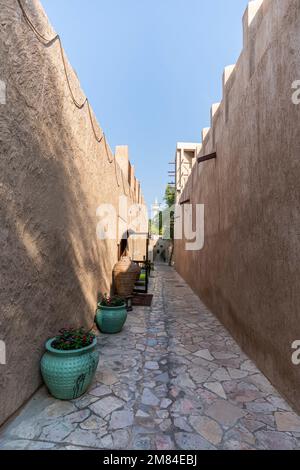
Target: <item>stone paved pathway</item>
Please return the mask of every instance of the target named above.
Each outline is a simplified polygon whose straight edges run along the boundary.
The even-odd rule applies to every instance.
[[[43,387],[12,422],[0,431],[0,449],[172,449],[300,449],[300,419],[246,356],[218,321],[204,306],[172,268],[157,265],[155,277],[152,282],[154,297],[152,307],[138,307],[132,312],[122,333],[114,336],[99,335],[101,357],[94,384],[83,398],[68,402],[54,400]]]

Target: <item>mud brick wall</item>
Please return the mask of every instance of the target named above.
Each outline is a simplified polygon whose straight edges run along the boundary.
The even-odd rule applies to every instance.
[[[6,85],[6,104],[0,104],[0,337],[6,343],[7,365],[0,365],[0,424],[6,419],[31,396],[41,383],[39,364],[44,342],[61,328],[68,325],[90,327],[93,321],[98,291],[109,292],[112,284],[112,269],[118,257],[117,240],[99,241],[96,235],[97,218],[96,211],[101,203],[110,203],[118,210],[119,195],[127,194],[131,203],[138,202],[133,188],[128,186],[128,175],[123,175],[108,146],[109,159],[103,141],[99,144],[94,137],[86,105],[81,111],[74,106],[66,81],[58,41],[48,47],[41,44],[22,16],[17,0],[0,0],[0,78]],[[50,39],[55,34],[38,0],[22,1],[36,28]],[[67,61],[69,79],[77,101],[82,102],[84,97],[76,75]],[[93,114],[94,129],[99,137],[103,134]]]
[[[200,157],[216,151],[218,159],[195,165],[180,200],[205,205],[205,244],[202,251],[185,251],[185,241],[177,241],[175,248],[176,269],[228,329],[263,372],[296,409],[300,412],[300,367],[291,364],[292,342],[300,338],[300,250],[299,246],[300,226],[300,106],[292,103],[292,83],[300,78],[300,0],[261,0],[250,3],[244,17],[244,47],[236,65],[228,67],[224,70],[222,103],[211,106],[211,128],[203,131],[203,144]]]

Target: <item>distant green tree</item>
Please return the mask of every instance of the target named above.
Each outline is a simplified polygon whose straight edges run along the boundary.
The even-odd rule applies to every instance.
[[[169,208],[175,205],[175,187],[168,185],[167,186],[165,192],[164,200],[167,205]]]
[[[162,218],[161,216],[162,224],[162,233],[165,238],[169,238],[174,241],[174,210],[176,195],[174,186],[167,185],[164,196],[164,200],[167,206],[162,213]]]

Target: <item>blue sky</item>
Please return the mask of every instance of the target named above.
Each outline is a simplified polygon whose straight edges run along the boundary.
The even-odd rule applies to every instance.
[[[155,197],[162,198],[168,179],[169,162],[174,160],[176,141],[201,141],[201,129],[210,125],[210,105],[221,100],[222,73],[225,66],[236,62],[242,47],[242,16],[247,4],[246,0],[41,0],[44,7],[56,31],[61,35],[66,52],[79,77],[81,84],[91,103],[100,124],[104,130],[112,150],[117,145],[129,144],[131,162],[136,166],[136,175],[141,181],[147,203],[151,204]]]

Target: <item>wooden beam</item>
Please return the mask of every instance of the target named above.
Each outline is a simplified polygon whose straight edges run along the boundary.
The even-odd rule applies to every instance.
[[[199,162],[197,163],[201,163],[212,159],[216,159],[217,157],[217,153],[215,152],[213,153],[212,153],[202,157],[198,157],[197,161]]]

